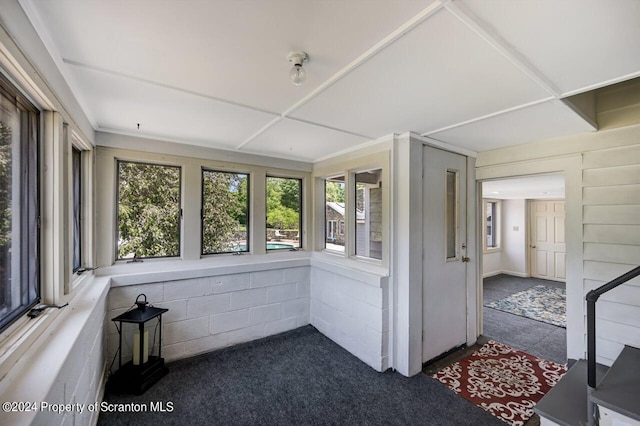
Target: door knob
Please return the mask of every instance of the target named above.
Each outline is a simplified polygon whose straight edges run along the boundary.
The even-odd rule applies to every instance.
[[[532,245],[531,248],[536,248],[536,245]]]
[[[470,258],[466,256],[462,256],[461,260],[463,261],[461,262],[469,262],[470,260]]]

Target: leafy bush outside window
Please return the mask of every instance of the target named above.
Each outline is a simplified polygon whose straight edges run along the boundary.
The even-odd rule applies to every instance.
[[[292,178],[273,177],[269,176],[266,178],[267,228],[267,250],[288,249],[301,248],[301,229],[302,179]]]
[[[181,183],[181,167],[123,161],[118,161],[118,226],[117,259],[133,258],[175,257],[180,255]]]
[[[249,251],[249,224],[248,220],[249,206],[249,178],[247,174],[202,170],[202,255],[212,254]]]

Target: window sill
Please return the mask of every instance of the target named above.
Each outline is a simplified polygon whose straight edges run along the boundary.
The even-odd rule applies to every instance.
[[[389,277],[389,269],[381,265],[377,265],[374,263],[362,261],[361,259],[347,258],[322,251],[320,252],[314,252],[311,257],[311,265],[331,272],[338,268],[342,269],[342,275],[349,275],[353,273],[353,278],[375,286],[379,288],[380,282],[380,277]]]
[[[195,260],[169,260],[150,262],[119,264],[97,270],[95,275],[102,276],[108,276],[112,278],[112,286],[118,286],[197,278],[215,275],[223,275],[282,268],[287,267],[309,266],[309,253],[302,251],[288,251],[279,253],[211,256]]]
[[[500,252],[502,251],[502,247],[496,247],[494,248],[483,248],[483,252],[484,254],[488,254],[493,253]]]

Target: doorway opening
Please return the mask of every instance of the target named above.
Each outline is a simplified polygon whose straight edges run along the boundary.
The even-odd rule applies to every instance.
[[[480,307],[482,314],[482,337],[503,343],[541,358],[565,364],[567,358],[566,311],[565,221],[564,216],[565,181],[562,173],[541,175],[486,181],[481,183],[481,197],[480,222],[482,230],[482,302]]]

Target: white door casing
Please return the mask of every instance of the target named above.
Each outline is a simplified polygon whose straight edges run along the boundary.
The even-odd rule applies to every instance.
[[[550,201],[534,200],[530,202],[530,258],[531,276],[538,278],[564,282],[566,278],[566,269],[565,262],[566,253],[565,230],[565,200],[554,200]]]
[[[423,151],[423,254],[423,340],[422,344],[423,362],[430,360],[458,346],[466,343],[467,337],[466,230],[467,202],[466,177],[466,157],[461,155],[426,146]]]

